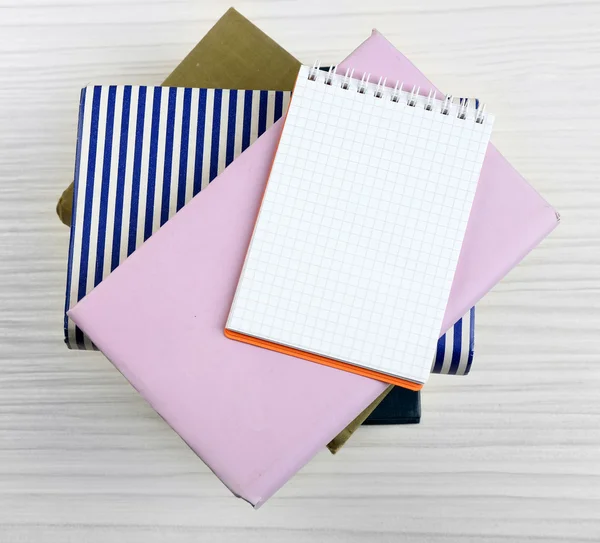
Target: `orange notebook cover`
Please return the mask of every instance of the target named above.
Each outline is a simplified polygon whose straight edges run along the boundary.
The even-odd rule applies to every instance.
[[[338,369],[348,371],[366,377],[381,381],[387,382],[391,384],[415,391],[419,391],[423,388],[423,384],[417,383],[387,375],[371,370],[322,356],[298,349],[288,347],[275,343],[225,329],[225,336],[231,339],[256,346],[321,364]]]

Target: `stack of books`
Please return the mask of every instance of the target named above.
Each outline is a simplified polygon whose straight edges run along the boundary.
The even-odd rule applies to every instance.
[[[430,372],[468,375],[473,361],[475,303],[558,224],[558,215],[489,142],[494,118],[478,100],[457,100],[443,94],[377,31],[335,68],[305,67],[232,8],[215,26],[160,87],[90,86],[81,92],[74,185],[65,191],[58,207],[60,218],[71,227],[65,313],[65,340],[70,349],[100,349],[234,494],[259,507],[324,446],[335,453],[361,424],[419,423],[420,391]]]

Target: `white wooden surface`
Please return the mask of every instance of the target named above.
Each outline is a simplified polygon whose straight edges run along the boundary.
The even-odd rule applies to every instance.
[[[336,62],[378,27],[444,90],[483,97],[498,116],[493,141],[542,194],[562,212],[562,225],[478,305],[476,359],[471,377],[433,377],[423,396],[423,422],[416,427],[363,428],[336,458],[323,451],[259,512],[233,497],[100,354],[68,352],[62,342],[62,310],[68,231],[54,216],[55,202],[72,175],[78,91],[87,82],[159,83],[229,5],[226,1],[106,0],[0,0],[0,541],[5,542],[209,542],[400,541],[421,542],[600,541],[600,129],[600,6],[597,1],[523,0],[506,5],[499,0],[394,1],[239,0],[236,7],[303,61]]]

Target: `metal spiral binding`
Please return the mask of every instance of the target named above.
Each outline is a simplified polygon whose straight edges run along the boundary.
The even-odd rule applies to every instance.
[[[404,82],[397,81],[393,88],[386,86],[387,79],[380,77],[373,92],[374,97],[381,99],[385,98],[385,94],[389,94],[389,99],[394,102],[400,102],[403,93],[405,93],[406,104],[411,107],[423,106],[425,110],[430,111],[436,110],[443,115],[450,115],[454,101],[453,95],[445,95],[441,100],[437,100],[437,91],[431,90],[427,96],[420,95],[420,87],[415,86],[409,91],[404,91]],[[364,73],[360,80],[353,79],[354,70],[347,69],[344,75],[338,74],[336,66],[332,66],[328,71],[321,71],[320,62],[316,61],[309,70],[308,77],[310,81],[317,82],[320,74],[323,74],[323,83],[329,86],[339,83],[341,88],[350,91],[351,81],[356,83],[356,93],[365,94],[369,91],[371,74]],[[456,109],[456,117],[464,121],[468,118],[472,101],[468,98],[459,100]],[[486,104],[479,104],[476,100],[475,104],[474,121],[478,124],[484,124]],[[423,103],[419,105],[420,99],[424,99]]]

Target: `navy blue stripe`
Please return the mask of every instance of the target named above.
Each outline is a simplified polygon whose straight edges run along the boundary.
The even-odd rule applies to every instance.
[[[209,175],[209,183],[218,176],[218,163],[220,132],[220,123],[222,100],[222,89],[214,89],[214,96],[213,121],[212,125],[211,148],[210,166]]]
[[[136,132],[134,154],[134,159],[132,177],[132,189],[130,211],[128,245],[128,257],[135,250],[137,237],[137,227],[139,207],[140,181],[145,118],[145,108],[147,93],[147,87],[140,87],[139,90],[136,125]]]
[[[453,350],[450,368],[448,374],[452,375],[456,375],[460,364],[461,355],[462,347],[462,319],[458,320],[453,328],[454,341],[453,346]]]
[[[148,171],[148,182],[145,211],[144,236],[144,241],[148,239],[152,233],[155,196],[156,177],[157,171],[158,145],[158,137],[160,118],[160,112],[162,92],[162,87],[154,87],[154,93],[152,117],[150,140],[150,149]]]
[[[160,222],[161,227],[169,218],[170,198],[171,188],[172,166],[174,139],[175,113],[177,90],[174,86],[168,89],[168,99],[167,122],[164,162],[163,184],[162,193],[162,200]]]
[[[79,176],[81,156],[81,148],[83,136],[83,127],[85,108],[86,90],[84,87],[80,94],[80,101],[75,163],[74,180],[74,185],[71,224],[69,247],[65,304],[64,327],[64,336],[65,342],[69,348],[72,348],[68,332],[68,319],[67,312],[70,308],[70,300],[72,277],[73,258],[76,224],[77,195],[81,181]]]
[[[441,373],[443,366],[444,359],[446,346],[446,333],[438,340],[435,359],[433,370],[432,373]]]
[[[187,180],[187,169],[189,140],[190,120],[191,100],[192,92],[190,88],[184,89],[182,119],[182,126],[179,165],[179,171],[177,195],[177,212],[181,209],[185,203],[186,188]]]
[[[280,119],[283,113],[283,93],[279,91],[278,90],[275,94],[274,117],[273,121],[275,122]]]
[[[201,189],[203,164],[204,160],[204,147],[205,133],[206,115],[207,89],[200,89],[199,94],[198,117],[196,140],[196,151],[194,173],[194,178],[193,195],[195,196]]]
[[[232,162],[234,158],[235,139],[236,119],[237,102],[238,90],[230,90],[229,102],[227,138],[226,149],[226,166]]]
[[[83,221],[82,236],[82,247],[80,261],[78,293],[77,300],[81,300],[86,294],[89,259],[89,253],[91,220],[95,175],[98,133],[100,101],[102,88],[98,86],[94,88],[92,107],[89,148],[86,178],[86,190]],[[76,331],[76,341],[79,347],[83,347],[83,333],[78,328]]]
[[[242,133],[242,151],[249,147],[250,143],[251,130],[252,116],[252,107],[253,91],[247,89],[244,94],[243,130]]]
[[[107,112],[102,175],[99,215],[97,247],[96,248],[96,265],[94,281],[94,286],[96,286],[102,281],[104,266],[104,255],[106,243],[106,233],[108,206],[108,198],[112,157],[112,150],[114,127],[116,92],[116,86],[109,86],[108,93]]]
[[[123,204],[128,142],[129,128],[129,121],[132,86],[125,86],[123,94],[123,105],[120,132],[121,132],[117,170],[115,210],[111,259],[111,272],[115,269],[119,263],[120,255],[120,244],[122,231],[123,209]]]
[[[260,91],[259,108],[258,131],[258,136],[262,135],[266,131],[267,121],[268,91]]]
[[[475,307],[470,309],[469,322],[470,327],[469,342],[469,348],[468,359],[464,375],[467,375],[470,371],[473,360],[474,355],[475,341]]]

